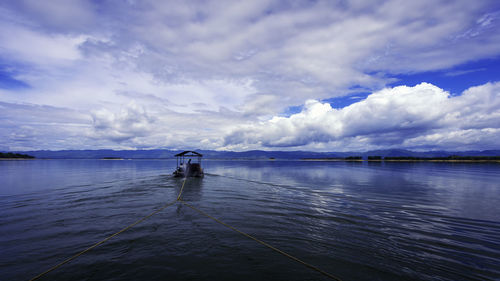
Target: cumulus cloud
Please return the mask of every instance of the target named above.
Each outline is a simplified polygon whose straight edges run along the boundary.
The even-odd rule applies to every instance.
[[[94,135],[92,136],[101,139],[109,139],[113,141],[120,142],[133,138],[144,137],[151,131],[155,120],[153,117],[149,116],[145,109],[139,106],[135,103],[131,102],[118,113],[113,113],[106,109],[97,110],[92,112]]]
[[[342,150],[363,147],[367,148],[396,147],[436,149],[449,147],[467,149],[486,147],[494,148],[498,145],[496,141],[500,136],[500,82],[470,88],[461,95],[454,97],[436,86],[426,83],[422,83],[413,87],[403,86],[387,88],[369,95],[366,99],[341,109],[332,108],[330,104],[312,100],[306,102],[302,111],[289,117],[275,117],[268,121],[242,126],[225,137],[226,145],[231,146],[255,144],[267,147],[299,147],[319,143],[329,143],[329,149]]]

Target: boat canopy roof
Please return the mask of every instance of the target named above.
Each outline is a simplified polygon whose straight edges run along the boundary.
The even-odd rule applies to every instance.
[[[197,152],[193,151],[186,151],[179,153],[174,156],[177,157],[181,157],[183,156],[188,157],[192,157],[194,156],[199,157],[203,157],[203,155]]]

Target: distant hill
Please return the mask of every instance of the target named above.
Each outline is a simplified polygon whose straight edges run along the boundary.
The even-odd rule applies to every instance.
[[[500,156],[500,150],[470,151],[438,151],[416,152],[408,150],[398,149],[392,149],[388,150],[376,150],[364,152],[321,152],[299,151],[269,151],[255,150],[239,152],[229,151],[195,150],[202,153],[205,159],[268,159],[273,158],[277,159],[332,158],[361,157],[366,160],[368,156],[395,157],[416,157],[420,158],[433,157],[446,157],[454,155],[461,156]],[[156,149],[154,150],[65,150],[55,151],[45,150],[12,152],[15,153],[25,153],[40,159],[93,159],[112,158],[135,159],[173,159],[175,154],[181,152],[177,150],[170,150]]]

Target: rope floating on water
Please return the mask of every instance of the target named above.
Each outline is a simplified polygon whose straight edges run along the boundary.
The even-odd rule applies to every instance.
[[[181,189],[177,198],[176,201],[180,201],[181,200],[181,196],[183,191],[183,189],[185,185],[185,183],[187,179],[187,177],[185,177],[185,178],[182,185]]]
[[[114,237],[129,229],[145,220],[150,217],[158,213],[168,207],[174,204],[179,200],[187,178],[185,178],[179,195],[176,200],[166,204],[157,210],[131,224],[117,232],[106,238],[98,242],[84,250],[63,261],[47,270],[43,272],[29,280],[30,281],[36,280],[48,273],[73,260],[74,259],[87,252],[104,243]]]
[[[326,272],[315,266],[303,261],[300,259],[277,248],[251,235],[239,230],[236,228],[229,225],[214,217],[195,207],[189,204],[181,199],[180,202],[190,208],[207,217],[228,228],[245,236],[285,256],[303,265],[324,275],[325,276],[338,281],[342,281],[341,279],[327,272]]]
[[[216,218],[193,206],[182,200],[182,194],[187,178],[185,178],[178,196],[176,200],[168,203],[144,217],[131,224],[117,232],[82,251],[63,261],[29,280],[31,281],[36,280],[67,263],[118,235],[138,224],[150,217],[158,213],[177,202],[179,202],[203,215],[228,228],[271,249],[276,252],[293,260],[333,280],[342,281],[341,279],[315,266],[303,261],[300,259],[273,246],[251,235],[239,230],[232,226],[227,224]]]
[[[129,229],[150,217],[170,206],[176,203],[176,200],[165,205],[157,210],[142,218],[124,228],[108,237],[98,242],[84,250],[78,253],[58,264],[31,279],[30,280],[30,281],[39,279],[39,278],[48,273],[54,270],[67,263],[85,253],[100,245],[114,237]]]

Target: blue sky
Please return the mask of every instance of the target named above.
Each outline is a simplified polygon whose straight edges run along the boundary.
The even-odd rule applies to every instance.
[[[231,1],[46,1],[23,0],[0,2],[0,150],[73,149],[150,149],[154,148],[240,150],[260,149],[336,151],[402,148],[417,150],[473,150],[500,149],[500,4],[496,1],[416,1],[412,3],[400,0],[374,1],[249,1],[238,3]]]
[[[409,85],[414,85],[425,81],[439,86],[454,96],[459,95],[464,91],[472,86],[477,86],[492,82],[498,81],[500,76],[500,57],[491,56],[491,58],[468,62],[461,65],[454,66],[453,68],[429,72],[405,74],[394,76],[399,80],[388,85],[390,86]]]

